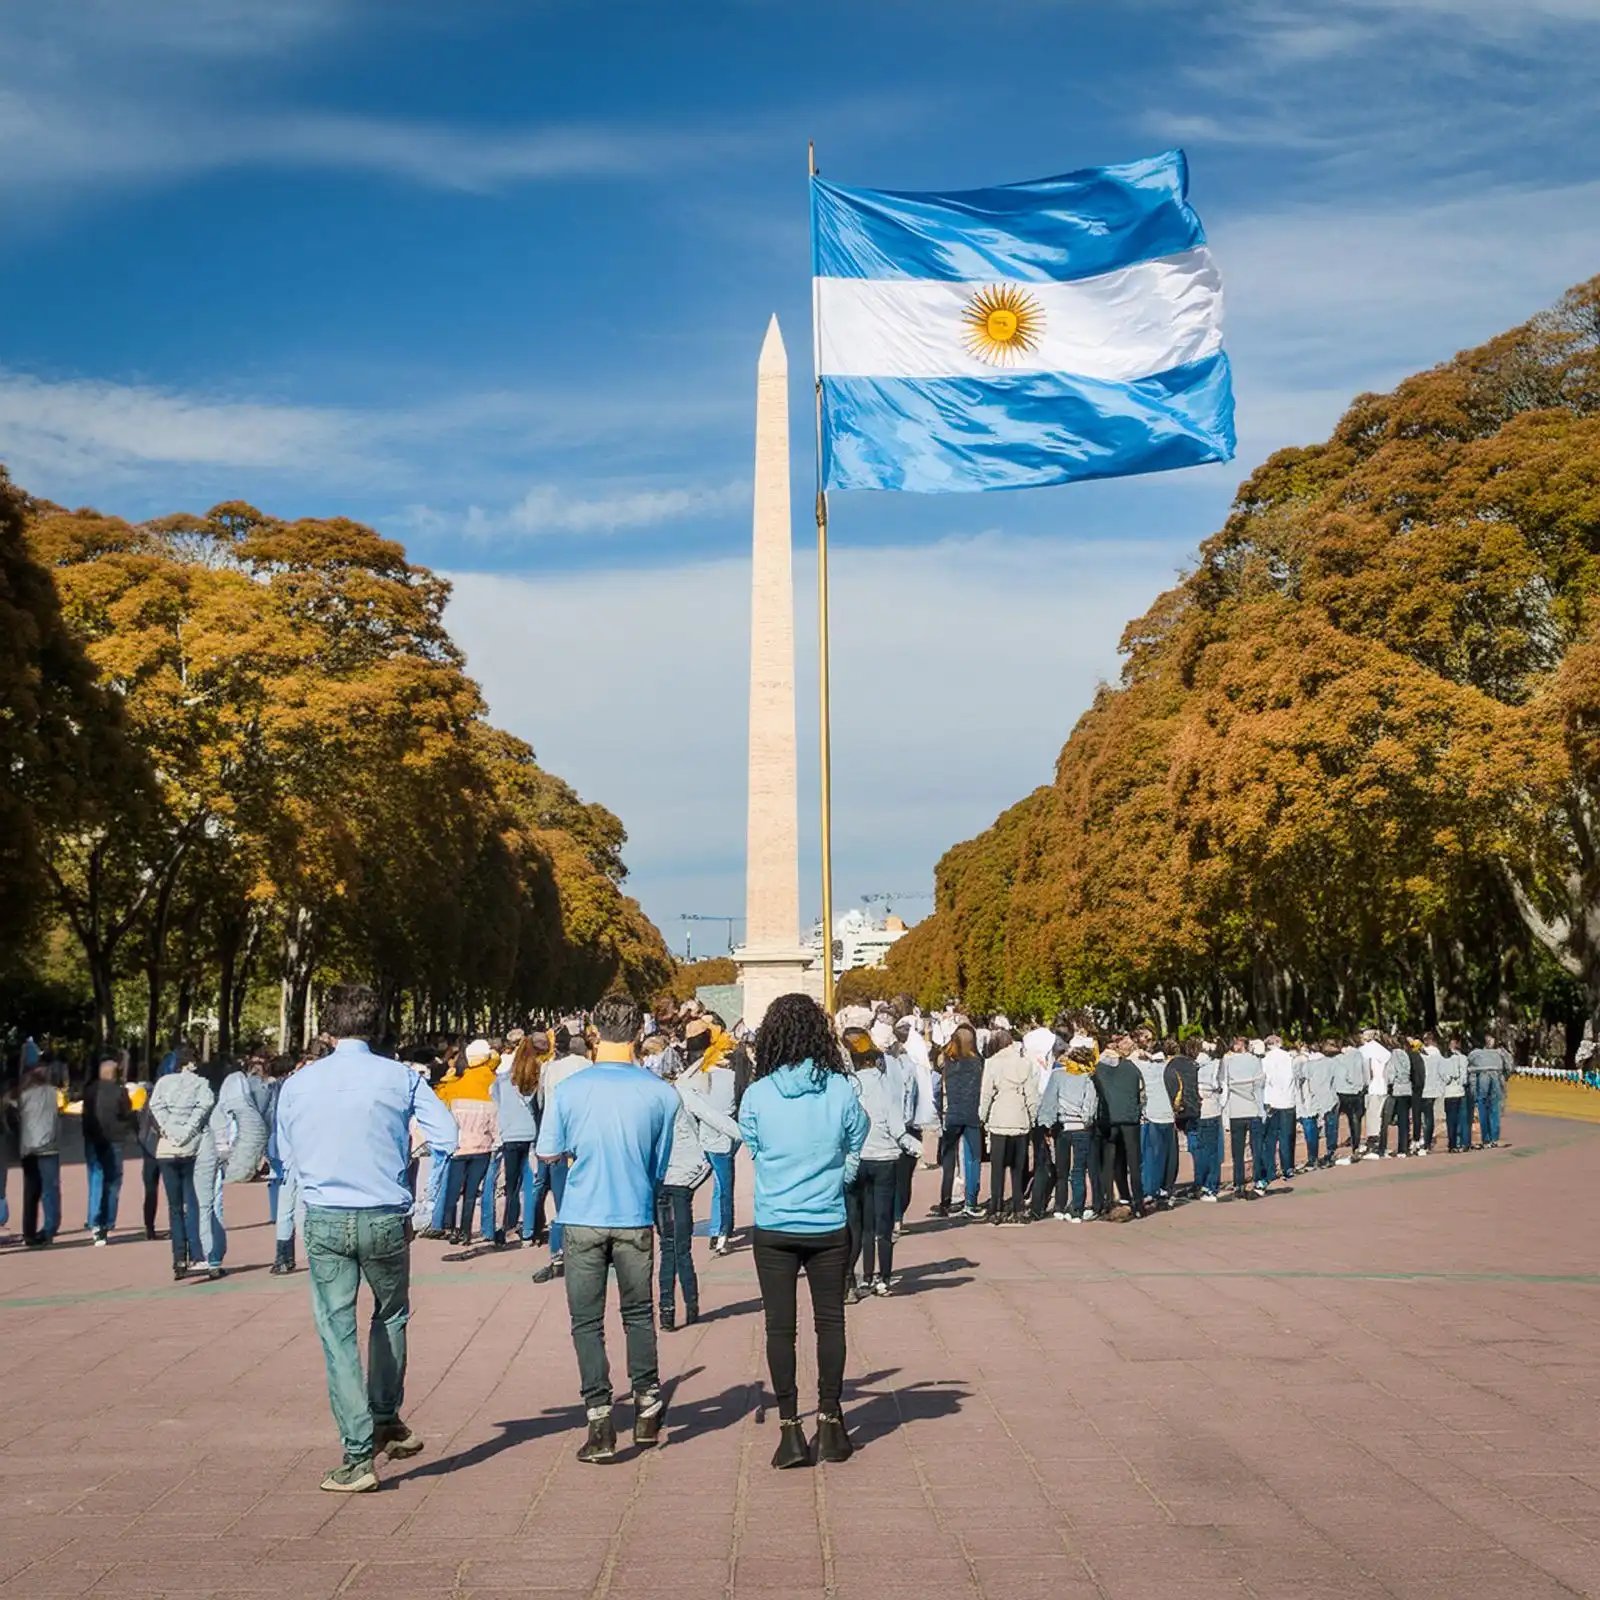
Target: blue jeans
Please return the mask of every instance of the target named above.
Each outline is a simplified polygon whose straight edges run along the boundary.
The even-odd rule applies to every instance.
[[[86,1143],[85,1158],[89,1181],[89,1228],[109,1232],[116,1224],[123,1170],[124,1153],[120,1146],[108,1142],[100,1144]]]
[[[940,1161],[942,1169],[941,1204],[948,1208],[952,1202],[957,1155],[958,1151],[962,1160],[965,1204],[976,1208],[980,1197],[982,1164],[982,1129],[976,1125],[958,1125],[945,1128],[940,1137]]]
[[[409,1317],[409,1232],[406,1213],[386,1210],[306,1208],[305,1243],[314,1321],[324,1354],[330,1403],[347,1462],[370,1461],[374,1450],[374,1424],[398,1421],[403,1402],[406,1365],[406,1329]],[[359,1287],[364,1279],[375,1300],[369,1333],[367,1371],[364,1377],[357,1340],[356,1304]]]
[[[1198,1120],[1190,1134],[1190,1148],[1194,1163],[1196,1187],[1203,1193],[1217,1194],[1221,1179],[1221,1117]]]
[[[1465,1094],[1445,1100],[1447,1139],[1449,1151],[1456,1151],[1464,1148],[1470,1139],[1470,1115],[1463,1116],[1470,1104]]]
[[[554,1200],[555,1216],[549,1230],[549,1241],[553,1257],[563,1255],[564,1231],[560,1219],[560,1206],[564,1192],[568,1169],[565,1160],[548,1164],[550,1191]]]
[[[1501,1106],[1504,1092],[1503,1084],[1497,1075],[1492,1077],[1480,1077],[1476,1090],[1476,1095],[1481,1141],[1486,1145],[1498,1142],[1500,1135]]]
[[[492,1209],[489,1214],[489,1231],[509,1234],[518,1230],[524,1242],[531,1240],[534,1232],[533,1181],[531,1152],[532,1140],[507,1141],[501,1149],[506,1181],[505,1209],[499,1230],[495,1230]],[[485,1191],[492,1204],[492,1175]]]
[[[195,1159],[194,1174],[194,1193],[196,1204],[196,1236],[208,1268],[218,1268],[226,1257],[227,1237],[223,1215],[224,1164],[212,1139],[208,1135],[202,1142]]]
[[[277,1172],[279,1192],[274,1216],[275,1242],[280,1245],[291,1243],[295,1239],[297,1224],[303,1236],[304,1226],[304,1209],[300,1203],[300,1192],[297,1177],[293,1170],[274,1163]]]
[[[1306,1141],[1308,1165],[1316,1166],[1320,1159],[1321,1122],[1317,1116],[1300,1117],[1300,1126]]]
[[[1143,1190],[1146,1199],[1152,1201],[1166,1192],[1168,1163],[1172,1152],[1175,1136],[1174,1124],[1146,1122],[1141,1127],[1141,1171]]]
[[[1087,1173],[1093,1153],[1093,1136],[1089,1129],[1063,1129],[1055,1134],[1056,1209],[1080,1218],[1085,1208]]]
[[[713,1175],[713,1192],[711,1206],[711,1231],[713,1236],[727,1239],[732,1235],[734,1224],[734,1178],[735,1152],[731,1151],[724,1153],[705,1153]]]
[[[174,1264],[179,1265],[199,1260],[201,1252],[198,1230],[198,1206],[194,1181],[195,1158],[191,1157],[161,1158],[159,1165],[167,1198],[170,1239]]]
[[[694,1228],[693,1191],[688,1186],[663,1184],[657,1188],[655,1203],[655,1225],[660,1241],[658,1292],[661,1313],[665,1318],[675,1314],[676,1288],[681,1287],[684,1310],[688,1316],[698,1316],[698,1286],[692,1250]]]
[[[452,1156],[446,1176],[445,1215],[445,1228],[471,1233],[474,1208],[490,1164],[490,1153]]]
[[[52,1240],[59,1231],[61,1219],[60,1192],[60,1157],[58,1153],[25,1154],[21,1159],[23,1171],[23,1235],[26,1240],[42,1238]],[[39,1221],[42,1207],[42,1227]]]
[[[1287,1179],[1294,1173],[1295,1117],[1292,1108],[1276,1108],[1268,1111],[1264,1142],[1265,1181],[1273,1182],[1281,1166],[1281,1177]]]

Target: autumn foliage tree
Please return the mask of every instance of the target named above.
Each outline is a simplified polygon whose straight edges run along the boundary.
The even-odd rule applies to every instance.
[[[973,1004],[1032,1010],[1078,1001],[1168,1021],[1248,1019],[1260,1027],[1425,1017],[1480,1020],[1568,989],[1592,1018],[1600,1004],[1600,278],[1572,290],[1556,309],[1384,394],[1357,398],[1326,444],[1278,452],[1243,484],[1225,528],[1203,546],[1194,570],[1125,631],[1122,683],[1102,690],[1063,748],[1054,779],[939,864],[935,915],[893,948],[891,971],[929,1000],[960,992]]]
[[[52,808],[30,799],[26,807],[39,874],[82,947],[103,1039],[117,1036],[116,981],[142,976],[146,999],[140,1032],[152,1049],[199,1003],[215,1007],[226,1050],[253,977],[279,980],[283,1037],[301,1039],[319,972],[363,972],[381,987],[394,1026],[441,1028],[591,999],[615,981],[648,995],[672,968],[659,934],[622,890],[622,824],[538,767],[531,748],[486,724],[482,699],[442,621],[449,586],[375,531],[345,519],[279,522],[240,502],[141,524],[40,503],[16,507],[29,561],[81,659],[83,691],[101,699],[121,734],[122,770],[99,805]]]

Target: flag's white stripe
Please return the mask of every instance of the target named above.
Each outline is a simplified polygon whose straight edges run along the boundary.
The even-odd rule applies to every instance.
[[[815,280],[820,372],[824,376],[902,378],[961,376],[993,377],[1002,372],[1057,372],[1110,381],[1128,381],[1168,371],[1215,354],[1222,346],[1222,294],[1220,278],[1206,248],[1200,248],[1079,281],[1018,283],[1014,286],[1038,305],[1043,325],[1033,350],[1006,362],[989,361],[971,352],[966,311],[989,283],[823,277]]]

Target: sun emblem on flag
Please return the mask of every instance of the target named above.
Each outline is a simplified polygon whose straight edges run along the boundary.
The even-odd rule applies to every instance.
[[[1036,298],[1017,286],[1006,284],[986,287],[974,294],[963,309],[964,337],[968,350],[973,356],[995,365],[1012,364],[1037,348],[1044,326],[1043,310]]]

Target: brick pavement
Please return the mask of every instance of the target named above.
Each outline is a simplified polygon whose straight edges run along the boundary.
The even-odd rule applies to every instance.
[[[127,1241],[97,1252],[72,1233],[50,1251],[0,1257],[0,1596],[384,1595],[754,1596],[1161,1600],[1494,1594],[1497,1600],[1600,1593],[1600,1259],[1595,1230],[1600,1127],[1513,1117],[1508,1151],[1337,1170],[1300,1180],[1296,1193],[1256,1205],[1190,1206],[1140,1226],[921,1224],[901,1243],[905,1293],[851,1311],[848,1408],[861,1451],[847,1466],[779,1475],[767,1467],[777,1428],[763,1401],[760,1317],[747,1252],[702,1267],[705,1322],[662,1341],[672,1395],[667,1448],[599,1470],[573,1461],[580,1416],[561,1296],[530,1285],[526,1252],[445,1264],[441,1245],[419,1244],[409,1418],[430,1440],[425,1456],[387,1472],[381,1494],[340,1500],[315,1487],[337,1455],[303,1277],[272,1279],[263,1189],[230,1189],[232,1276],[220,1285],[170,1283],[166,1245]],[[82,1217],[81,1172],[68,1175],[68,1223]]]

